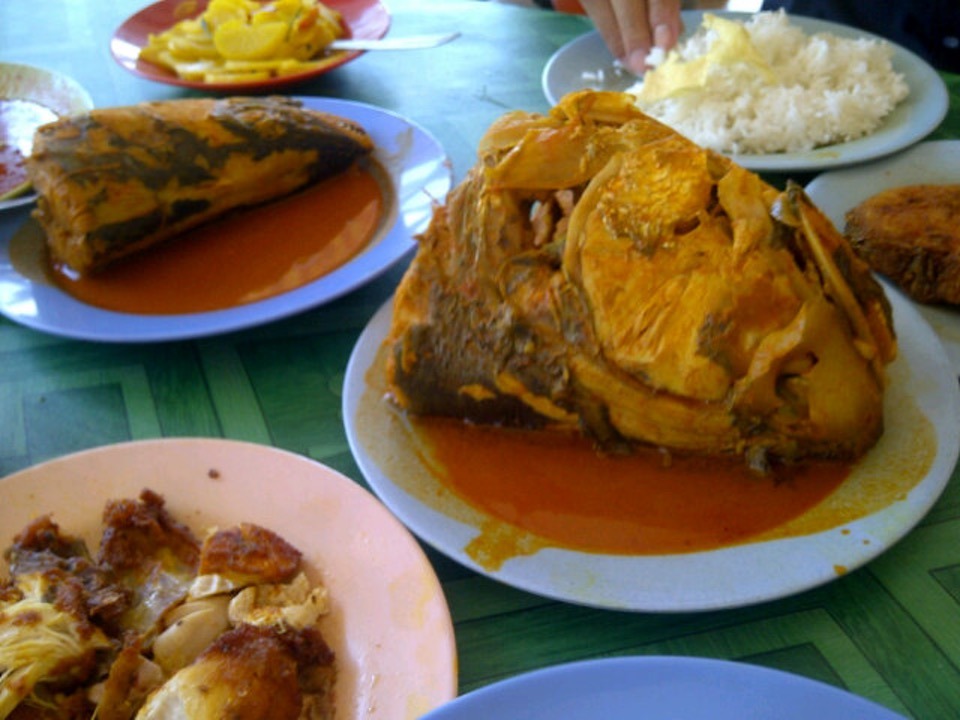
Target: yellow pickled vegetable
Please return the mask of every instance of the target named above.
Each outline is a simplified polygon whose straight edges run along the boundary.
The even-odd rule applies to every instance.
[[[707,13],[703,18],[703,27],[715,33],[715,39],[705,54],[687,60],[683,59],[677,49],[672,50],[662,64],[644,74],[643,85],[638,95],[643,101],[652,102],[704,87],[710,82],[711,69],[717,66],[741,64],[753,67],[757,76],[771,83],[776,79],[773,71],[753,44],[748,32],[741,23]]]
[[[315,67],[323,62],[324,50],[333,40],[344,35],[342,19],[339,13],[315,0],[274,0],[270,2],[259,2],[255,0],[212,0],[199,17],[182,20],[164,32],[150,35],[147,45],[141,50],[140,58],[173,71],[182,79],[214,83],[254,81],[296,73]]]
[[[288,30],[286,23],[276,21],[251,25],[239,19],[231,19],[217,28],[213,35],[214,46],[219,54],[227,60],[265,60],[277,56],[282,50]]]

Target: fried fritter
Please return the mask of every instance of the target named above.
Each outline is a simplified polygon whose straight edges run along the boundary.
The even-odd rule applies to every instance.
[[[960,304],[960,184],[952,185],[919,184],[893,188],[870,197],[847,213],[845,232],[858,254],[867,261],[874,270],[888,277],[915,300],[925,303]]]

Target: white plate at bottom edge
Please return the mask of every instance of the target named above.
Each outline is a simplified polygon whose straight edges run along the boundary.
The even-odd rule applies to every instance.
[[[107,499],[134,498],[146,487],[165,497],[166,507],[200,536],[205,528],[251,521],[278,533],[302,552],[307,573],[328,587],[332,612],[321,621],[321,630],[337,656],[336,705],[335,720],[411,720],[457,696],[457,664],[452,622],[440,584],[421,548],[401,524],[366,490],[334,470],[305,457],[267,446],[221,439],[163,439],[123,443],[80,452],[30,467],[0,480],[0,520],[3,548],[30,519],[49,513],[64,533],[80,535],[94,552],[99,541],[102,509]],[[6,563],[0,560],[0,576],[6,576]]]
[[[711,610],[749,605],[791,595],[827,583],[857,568],[891,547],[912,529],[932,507],[952,475],[960,449],[960,393],[946,354],[935,333],[900,292],[888,287],[901,356],[889,366],[884,412],[886,429],[876,446],[861,459],[841,487],[823,502],[855,502],[891,474],[917,481],[900,499],[871,514],[824,531],[782,539],[752,542],[705,552],[665,555],[605,555],[551,547],[507,560],[497,569],[489,570],[474,560],[467,548],[481,533],[481,525],[503,523],[467,506],[457,515],[476,518],[470,524],[454,518],[448,511],[419,498],[443,497],[445,502],[459,502],[441,484],[416,448],[391,442],[389,464],[382,455],[383,450],[370,440],[390,432],[390,409],[376,392],[368,395],[368,373],[375,364],[392,317],[392,302],[383,305],[362,333],[349,360],[344,383],[343,412],[348,441],[360,469],[376,494],[415,534],[447,556],[476,571],[504,583],[546,597],[590,606],[646,612],[677,612]],[[390,477],[383,467],[403,467],[410,477]],[[404,488],[416,486],[417,498]]]
[[[784,720],[903,720],[902,716],[856,695],[824,683],[785,672],[737,662],[686,657],[644,656],[576,662],[533,671],[475,690],[426,715],[422,720],[481,720],[506,716],[516,720],[596,720],[632,720],[639,717],[675,718],[685,720],[747,720],[757,718]]]

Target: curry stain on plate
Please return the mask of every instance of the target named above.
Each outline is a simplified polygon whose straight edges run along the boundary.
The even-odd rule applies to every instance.
[[[928,472],[937,453],[935,429],[909,393],[905,378],[888,386],[885,411],[886,431],[876,447],[856,463],[816,462],[764,478],[749,473],[740,458],[671,458],[652,449],[626,458],[601,457],[583,438],[467,425],[453,420],[428,420],[406,416],[386,399],[385,350],[382,346],[368,371],[356,423],[365,450],[392,481],[429,508],[477,529],[477,534],[463,549],[483,569],[494,572],[507,560],[551,548],[615,555],[660,555],[707,551],[737,545],[791,538],[836,529],[849,535],[848,524],[902,501]]]
[[[50,284],[86,304],[118,312],[149,315],[175,314],[221,310],[267,299],[308,284],[341,267],[369,247],[396,212],[393,187],[384,169],[369,158],[336,175],[294,194],[251,208],[244,208],[200,226],[88,276],[78,276],[49,262],[42,230],[35,221],[28,221],[14,235],[10,244],[11,261],[21,276]]]

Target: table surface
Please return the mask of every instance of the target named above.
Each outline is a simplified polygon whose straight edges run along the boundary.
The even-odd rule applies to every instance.
[[[827,585],[786,599],[728,611],[681,614],[647,614],[599,610],[550,600],[516,590],[479,575],[425,547],[444,588],[455,624],[461,693],[525,671],[579,659],[632,655],[685,655],[731,659],[782,669],[840,686],[913,718],[960,718],[960,481],[956,474],[932,512],[904,540],[870,564]],[[223,437],[275,446],[316,459],[365,484],[347,446],[340,410],[343,370],[357,336],[377,308],[390,296],[404,268],[402,263],[371,283],[324,307],[251,330],[199,340],[141,345],[98,344],[50,337],[0,319],[0,475],[82,449],[137,439],[184,436]],[[547,110],[539,79],[545,61],[563,44],[591,28],[585,17],[474,0],[390,1],[392,36],[458,29],[463,37],[445,47],[425,52],[368,54],[332,72],[287,91],[293,94],[346,98],[385,107],[420,123],[440,140],[451,157],[456,180],[473,164],[476,143],[490,122],[509,109]],[[114,63],[107,48],[112,31],[143,4],[141,0],[44,0],[4,0],[0,5],[0,61],[29,63],[70,74],[88,89],[99,107],[198,94],[134,77]],[[933,138],[960,138],[960,76],[945,76],[951,93],[951,114]]]

